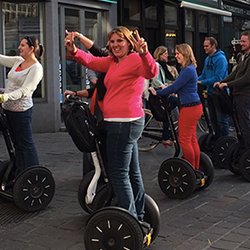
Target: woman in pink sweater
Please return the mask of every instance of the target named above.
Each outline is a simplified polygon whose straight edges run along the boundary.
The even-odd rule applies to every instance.
[[[67,52],[71,54],[76,61],[95,71],[107,73],[104,82],[107,91],[103,101],[103,112],[106,135],[106,151],[108,163],[107,168],[111,184],[118,201],[118,205],[126,209],[139,220],[143,220],[144,210],[144,188],[139,163],[138,150],[137,141],[141,135],[144,123],[144,114],[142,106],[142,95],[144,87],[144,78],[150,79],[157,75],[158,71],[155,61],[148,51],[147,43],[139,35],[136,30],[134,37],[130,30],[125,27],[121,26],[112,30],[108,35],[108,48],[110,55],[106,57],[95,57],[77,48],[74,43],[74,32],[70,33],[65,39],[65,45]]]

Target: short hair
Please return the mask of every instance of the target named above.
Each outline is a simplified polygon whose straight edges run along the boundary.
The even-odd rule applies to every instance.
[[[160,56],[166,52],[168,52],[168,51],[167,47],[163,46],[158,46],[155,50],[153,54],[153,55],[156,61],[157,59],[157,61],[160,60]]]
[[[186,43],[182,43],[184,44],[175,45],[177,46],[175,47],[178,52],[182,54],[185,60],[184,68],[185,67],[189,65],[192,64],[196,67],[197,67],[197,62],[194,55],[193,51],[190,45]]]
[[[212,46],[213,46],[214,44],[216,49],[218,47],[218,43],[216,39],[213,37],[205,37],[205,39],[203,39],[209,41]]]
[[[249,41],[250,39],[250,30],[246,30],[242,32],[241,35],[242,36],[248,36]]]

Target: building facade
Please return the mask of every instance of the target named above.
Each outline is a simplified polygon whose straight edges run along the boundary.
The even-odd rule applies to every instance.
[[[242,31],[250,26],[249,18],[250,0],[184,0],[122,0],[118,2],[118,24],[126,25],[138,28],[143,37],[148,41],[151,52],[159,45],[164,45],[168,47],[171,54],[174,55],[174,48],[176,44],[185,42],[191,45],[195,53],[198,63],[198,72],[202,69],[205,55],[203,49],[203,41],[206,36],[213,36],[218,39],[220,48],[225,51],[228,59],[232,57],[233,53],[233,47],[231,42],[233,39],[238,40]]]
[[[64,42],[65,30],[72,31],[79,31],[97,42],[100,46],[105,46],[107,37],[107,32],[117,24],[117,5],[116,1],[104,0],[89,0],[85,1],[79,0],[14,0],[0,1],[0,53],[8,55],[18,55],[17,47],[22,37],[27,36],[37,36],[46,51],[41,59],[44,70],[44,77],[34,95],[33,126],[34,132],[52,132],[59,131],[62,125],[61,112],[61,107],[63,100],[63,93],[65,89],[79,90],[86,87],[88,81],[86,75],[86,68],[66,59],[65,56]],[[8,70],[0,66],[0,88],[4,88],[7,83],[7,76]]]

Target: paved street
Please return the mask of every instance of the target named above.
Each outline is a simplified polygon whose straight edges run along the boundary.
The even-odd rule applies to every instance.
[[[159,236],[149,249],[154,250],[179,250],[232,249],[243,250],[250,249],[250,185],[240,177],[232,174],[226,170],[216,170],[215,180],[207,190],[195,193],[186,200],[170,200],[163,194],[158,185],[157,177],[160,163],[173,153],[171,149],[165,149],[160,145],[150,152],[140,154],[142,168],[146,191],[155,199],[161,209],[161,227]],[[81,208],[77,200],[77,191],[82,172],[81,161],[82,155],[76,148],[67,133],[62,133],[48,134],[35,134],[35,138],[40,157],[41,163],[45,164],[53,173],[56,183],[56,192],[54,198],[47,209],[39,213],[31,214],[24,213],[14,207],[12,203],[0,198],[0,250],[6,250],[49,250],[83,250],[83,236],[87,215]],[[0,136],[0,159],[7,157],[2,138]]]

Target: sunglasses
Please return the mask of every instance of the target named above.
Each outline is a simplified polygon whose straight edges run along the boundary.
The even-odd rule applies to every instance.
[[[30,38],[32,37],[27,36],[23,38],[26,39],[28,44],[31,48],[32,45],[34,48],[34,44],[32,39]]]

